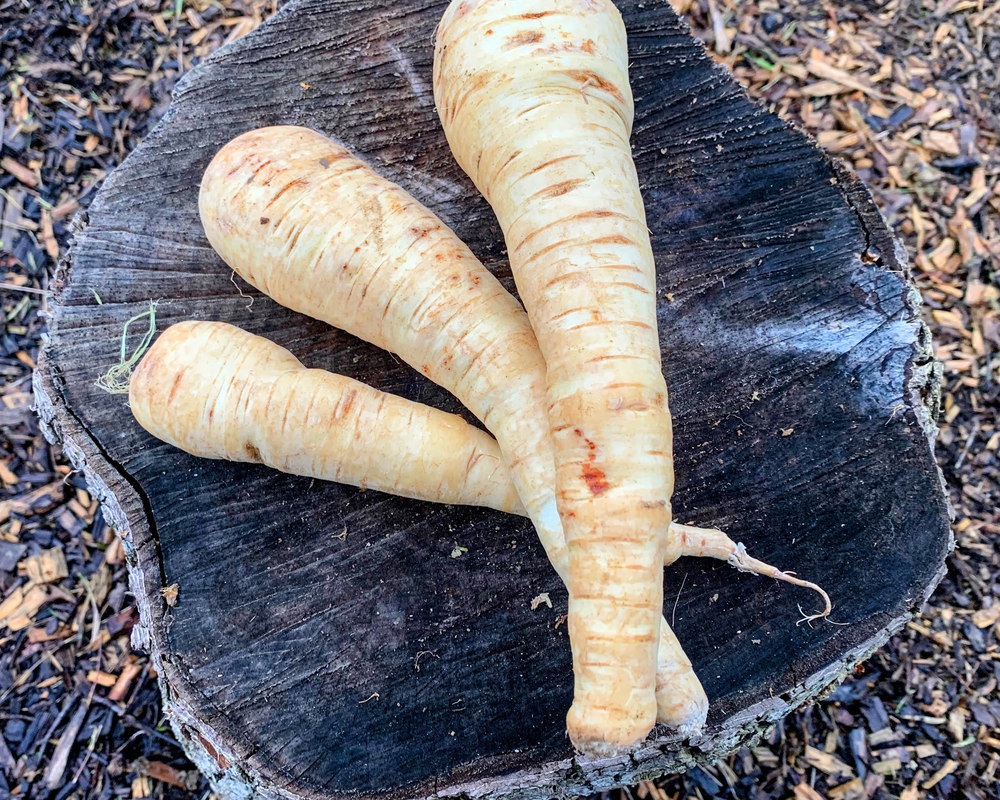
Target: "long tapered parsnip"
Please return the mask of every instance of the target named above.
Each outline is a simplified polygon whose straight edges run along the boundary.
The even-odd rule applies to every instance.
[[[668,538],[673,483],[671,427],[657,331],[654,262],[629,141],[633,117],[625,28],[611,0],[453,0],[437,29],[434,70],[434,98],[450,147],[459,163],[493,207],[505,236],[514,277],[546,363],[549,412],[557,464],[557,501],[570,553],[569,629],[574,653],[575,693],[566,723],[576,748],[596,755],[632,747],[648,733],[655,719],[655,655],[662,608],[662,564],[678,557],[677,541]],[[686,721],[693,727],[703,723],[705,707],[693,702]]]
[[[436,502],[480,505],[517,513],[522,506],[492,437],[456,416],[383,392],[347,377],[304,367],[291,353],[266,339],[224,323],[191,321],[174,324],[159,336],[132,376],[129,389],[130,408],[141,426],[160,439],[198,456],[266,464],[282,471]]]
[[[548,430],[544,412],[536,413],[524,400],[542,393],[543,364],[528,319],[520,305],[447,226],[400,187],[387,181],[344,148],[317,132],[299,127],[277,126],[244,133],[223,147],[210,163],[202,179],[199,204],[204,231],[215,250],[236,273],[281,304],[328,323],[394,353],[435,382],[451,391],[496,436],[515,483],[548,553],[564,547],[553,487],[534,448],[526,449],[525,443],[543,441]]]
[[[241,276],[281,304],[327,322],[394,353],[452,393],[476,415],[495,436],[553,567],[565,582],[568,574],[568,556],[554,496],[555,466],[545,401],[544,364],[525,312],[448,227],[401,188],[383,178],[343,148],[317,132],[302,128],[281,126],[247,132],[229,143],[214,157],[203,177],[198,205],[207,237],[220,256]],[[691,669],[675,636],[665,624],[654,647],[662,668],[657,679],[658,721],[675,727],[696,724],[704,719],[709,701]]]

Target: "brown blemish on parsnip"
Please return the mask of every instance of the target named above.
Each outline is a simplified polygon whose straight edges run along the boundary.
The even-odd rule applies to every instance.
[[[265,206],[266,209],[275,203],[286,193],[296,187],[308,185],[308,180],[304,178],[296,178],[288,183],[274,194]]]
[[[582,467],[581,476],[594,496],[599,495],[608,490],[610,486],[603,471],[588,461]]]
[[[357,390],[349,390],[343,394],[338,411],[340,416],[347,416],[353,407],[356,399],[357,399]]]
[[[595,464],[597,447],[595,442],[584,436],[581,428],[574,428],[574,433],[582,438],[588,450],[587,456],[581,467],[581,476],[594,496],[600,495],[612,487],[609,483],[603,470]]]
[[[618,212],[607,210],[592,210],[579,212],[566,217],[555,220],[535,229],[518,243],[513,252],[517,252],[536,236],[543,233],[552,227],[563,224],[572,223],[578,220],[594,218],[604,218],[615,217],[630,220],[628,215]]]
[[[168,405],[173,402],[176,394],[179,389],[181,382],[186,371],[186,368],[182,368],[175,374],[167,401]]]
[[[511,49],[522,46],[538,43],[544,38],[544,34],[540,31],[523,31],[508,38],[504,44],[504,49]]]
[[[272,163],[269,159],[262,162],[250,175],[247,180],[247,184],[252,183],[259,173]],[[242,166],[242,162],[241,164],[238,166]]]
[[[532,195],[532,199],[536,197],[542,199],[553,199],[564,195],[570,192],[585,182],[583,178],[576,178],[558,183],[541,190]]]
[[[624,98],[618,87],[614,84],[606,80],[596,73],[592,71],[584,70],[567,70],[565,74],[574,79],[579,81],[588,88],[592,88],[607,92],[620,102],[624,102]]]

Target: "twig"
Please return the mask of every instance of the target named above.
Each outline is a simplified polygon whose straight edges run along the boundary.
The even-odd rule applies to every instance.
[[[56,746],[55,750],[44,775],[44,784],[51,791],[57,789],[60,785],[68,763],[68,757],[91,706],[85,703],[79,707],[68,725],[62,733]]]
[[[95,725],[92,730],[88,745],[87,751],[79,766],[72,777],[71,784],[78,784],[79,779],[94,753],[101,733],[102,727],[99,725]]]
[[[0,289],[7,291],[23,292],[25,293],[46,296],[51,296],[52,294],[51,290],[39,289],[33,287],[23,286],[2,282],[0,282]]]
[[[956,460],[954,467],[956,470],[960,469],[971,448],[973,442],[979,433],[980,427],[980,422],[977,418],[974,423],[971,431],[959,456]]]
[[[82,585],[89,600],[93,616],[93,624],[92,628],[91,639],[86,649],[89,650],[93,649],[100,639],[100,626],[102,621],[99,607],[90,582],[84,575],[78,574],[78,580]]]
[[[708,8],[713,28],[713,33],[715,41],[714,48],[718,53],[722,54],[730,52],[731,48],[731,42],[725,27],[724,20],[715,3],[714,0],[708,0]]]

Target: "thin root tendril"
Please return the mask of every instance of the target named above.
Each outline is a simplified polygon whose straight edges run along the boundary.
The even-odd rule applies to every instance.
[[[131,374],[138,362],[149,348],[156,331],[156,310],[158,303],[150,300],[149,309],[136,315],[126,321],[122,332],[120,350],[120,361],[97,378],[96,385],[110,394],[128,394]],[[128,356],[127,346],[129,325],[143,318],[149,318],[148,328],[143,335],[134,352]]]
[[[800,606],[799,610],[803,617],[797,624],[828,617],[832,610],[832,603],[827,593],[817,584],[800,579],[792,572],[784,572],[771,565],[750,556],[742,543],[736,543],[721,530],[709,528],[700,528],[675,523],[671,526],[681,539],[681,556],[709,557],[724,560],[739,571],[769,577],[815,591],[823,598],[824,604],[823,610],[814,614],[805,614]]]

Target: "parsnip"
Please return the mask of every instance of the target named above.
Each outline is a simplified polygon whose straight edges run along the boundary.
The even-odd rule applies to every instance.
[[[656,717],[655,668],[663,601],[662,566],[679,556],[677,539],[668,537],[673,483],[671,426],[657,331],[654,262],[629,141],[633,117],[625,28],[611,0],[452,0],[437,30],[433,94],[454,157],[493,207],[505,237],[514,276],[546,363],[549,413],[557,464],[557,501],[570,554],[569,628],[574,654],[575,692],[566,723],[573,743],[581,751],[602,755],[635,746],[648,733]],[[695,728],[705,721],[705,704],[691,701],[684,722]],[[676,670],[688,676],[691,664],[680,653]]]
[[[203,176],[198,205],[205,232],[214,249],[236,273],[281,304],[328,323],[394,353],[429,378],[453,393],[497,438],[515,483],[548,553],[557,552],[564,544],[551,481],[547,481],[545,455],[525,443],[544,442],[548,426],[544,411],[536,412],[524,399],[542,395],[543,364],[525,311],[461,241],[424,206],[324,135],[304,128],[280,126],[246,132],[219,150]]]
[[[242,277],[281,304],[324,321],[394,353],[452,393],[477,416],[496,437],[514,481],[553,566],[565,583],[569,557],[555,502],[555,465],[546,409],[544,365],[525,311],[448,227],[412,197],[323,135],[304,128],[279,126],[248,132],[231,141],[215,156],[204,174],[198,203],[207,238],[225,262]],[[655,646],[661,665],[656,698],[659,722],[675,726],[698,724],[706,718],[708,699],[690,667],[678,668],[686,659],[675,636],[665,625]]]
[[[129,390],[130,409],[142,427],[164,441],[198,456],[266,464],[282,471],[436,502],[480,505],[517,513],[522,506],[492,437],[456,416],[383,392],[347,377],[304,367],[291,353],[263,338],[224,323],[191,321],[175,324],[160,335],[132,375]]]

